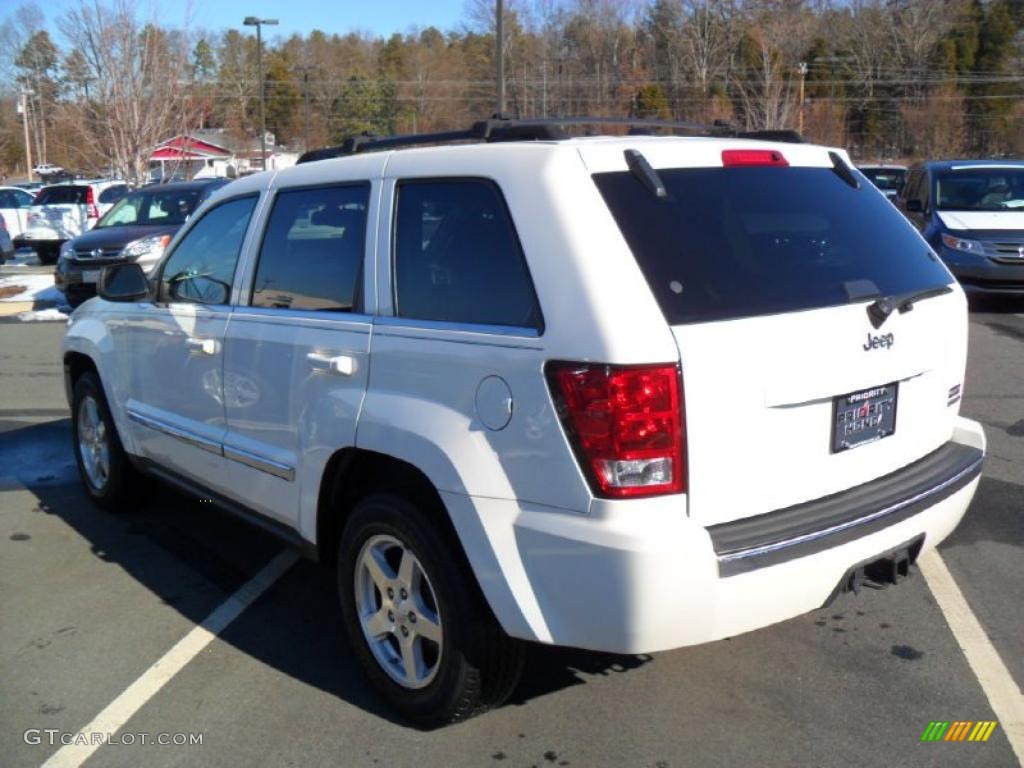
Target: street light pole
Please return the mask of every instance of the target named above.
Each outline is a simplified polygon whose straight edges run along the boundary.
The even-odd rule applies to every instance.
[[[261,131],[260,135],[261,151],[261,170],[266,170],[266,133],[265,110],[265,85],[263,75],[262,48],[261,29],[262,25],[276,25],[280,22],[275,19],[261,19],[257,17],[249,16],[242,21],[245,26],[256,26],[257,48],[257,56],[259,87],[260,121]]]
[[[798,128],[798,133],[803,136],[804,126],[804,111],[805,89],[805,80],[808,70],[807,62],[801,61],[798,65],[798,71],[800,76],[799,97]]]

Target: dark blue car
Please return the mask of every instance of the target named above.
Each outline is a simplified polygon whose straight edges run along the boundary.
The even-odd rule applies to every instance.
[[[927,161],[912,167],[896,204],[921,232],[968,292],[1024,296],[1024,161],[982,160]]]

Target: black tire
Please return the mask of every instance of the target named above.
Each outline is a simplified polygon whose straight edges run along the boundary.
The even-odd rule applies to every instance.
[[[525,643],[508,637],[501,629],[484,600],[461,551],[440,532],[430,516],[405,499],[391,494],[377,493],[358,501],[343,531],[339,545],[337,578],[344,623],[351,645],[373,688],[404,718],[420,728],[433,728],[464,720],[502,703],[512,694],[521,676],[525,660]],[[412,690],[395,682],[375,657],[364,634],[356,601],[357,567],[364,544],[378,536],[393,537],[414,554],[429,582],[443,630],[443,646],[432,682],[421,688]]]
[[[49,245],[39,246],[36,250],[40,263],[45,266],[52,266],[57,264],[59,257],[60,244],[53,245]]]
[[[86,371],[76,381],[73,392],[71,425],[72,431],[72,445],[82,485],[94,503],[107,510],[114,512],[124,512],[135,497],[138,476],[123,448],[97,375],[91,371]],[[98,484],[87,471],[80,433],[80,412],[90,400],[95,404],[104,428],[108,455],[106,481]]]

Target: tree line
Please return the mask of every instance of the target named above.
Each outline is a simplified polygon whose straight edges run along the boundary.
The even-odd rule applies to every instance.
[[[802,128],[810,140],[847,147],[862,159],[968,155],[1010,155],[1024,153],[1024,41],[1024,0],[505,0],[506,115],[528,117],[581,115],[654,117],[702,123],[721,121],[746,129]],[[56,21],[58,36],[45,29],[37,7],[23,4],[0,29],[0,48],[13,54],[6,64],[8,89],[0,98],[0,169],[12,174],[23,161],[23,127],[14,106],[24,90],[34,157],[76,168],[141,174],[148,150],[162,139],[198,128],[219,127],[240,140],[259,135],[259,86],[254,35],[240,29],[217,31],[168,27],[146,17],[132,0],[81,3]],[[264,43],[264,87],[267,126],[279,144],[301,149],[337,143],[352,134],[429,131],[462,127],[495,112],[494,0],[470,0],[457,29],[413,29],[383,37],[360,32],[338,34],[312,29],[308,34],[274,38]]]

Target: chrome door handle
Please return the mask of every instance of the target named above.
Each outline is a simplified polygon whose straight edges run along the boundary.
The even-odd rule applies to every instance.
[[[313,352],[307,353],[307,359],[313,369],[317,371],[321,371],[337,375],[350,376],[354,374],[357,368],[355,357],[348,355],[339,355],[335,356]]]
[[[215,355],[218,350],[218,344],[216,340],[212,339],[203,339],[188,337],[186,340],[186,345],[190,351],[199,352],[206,355]]]

